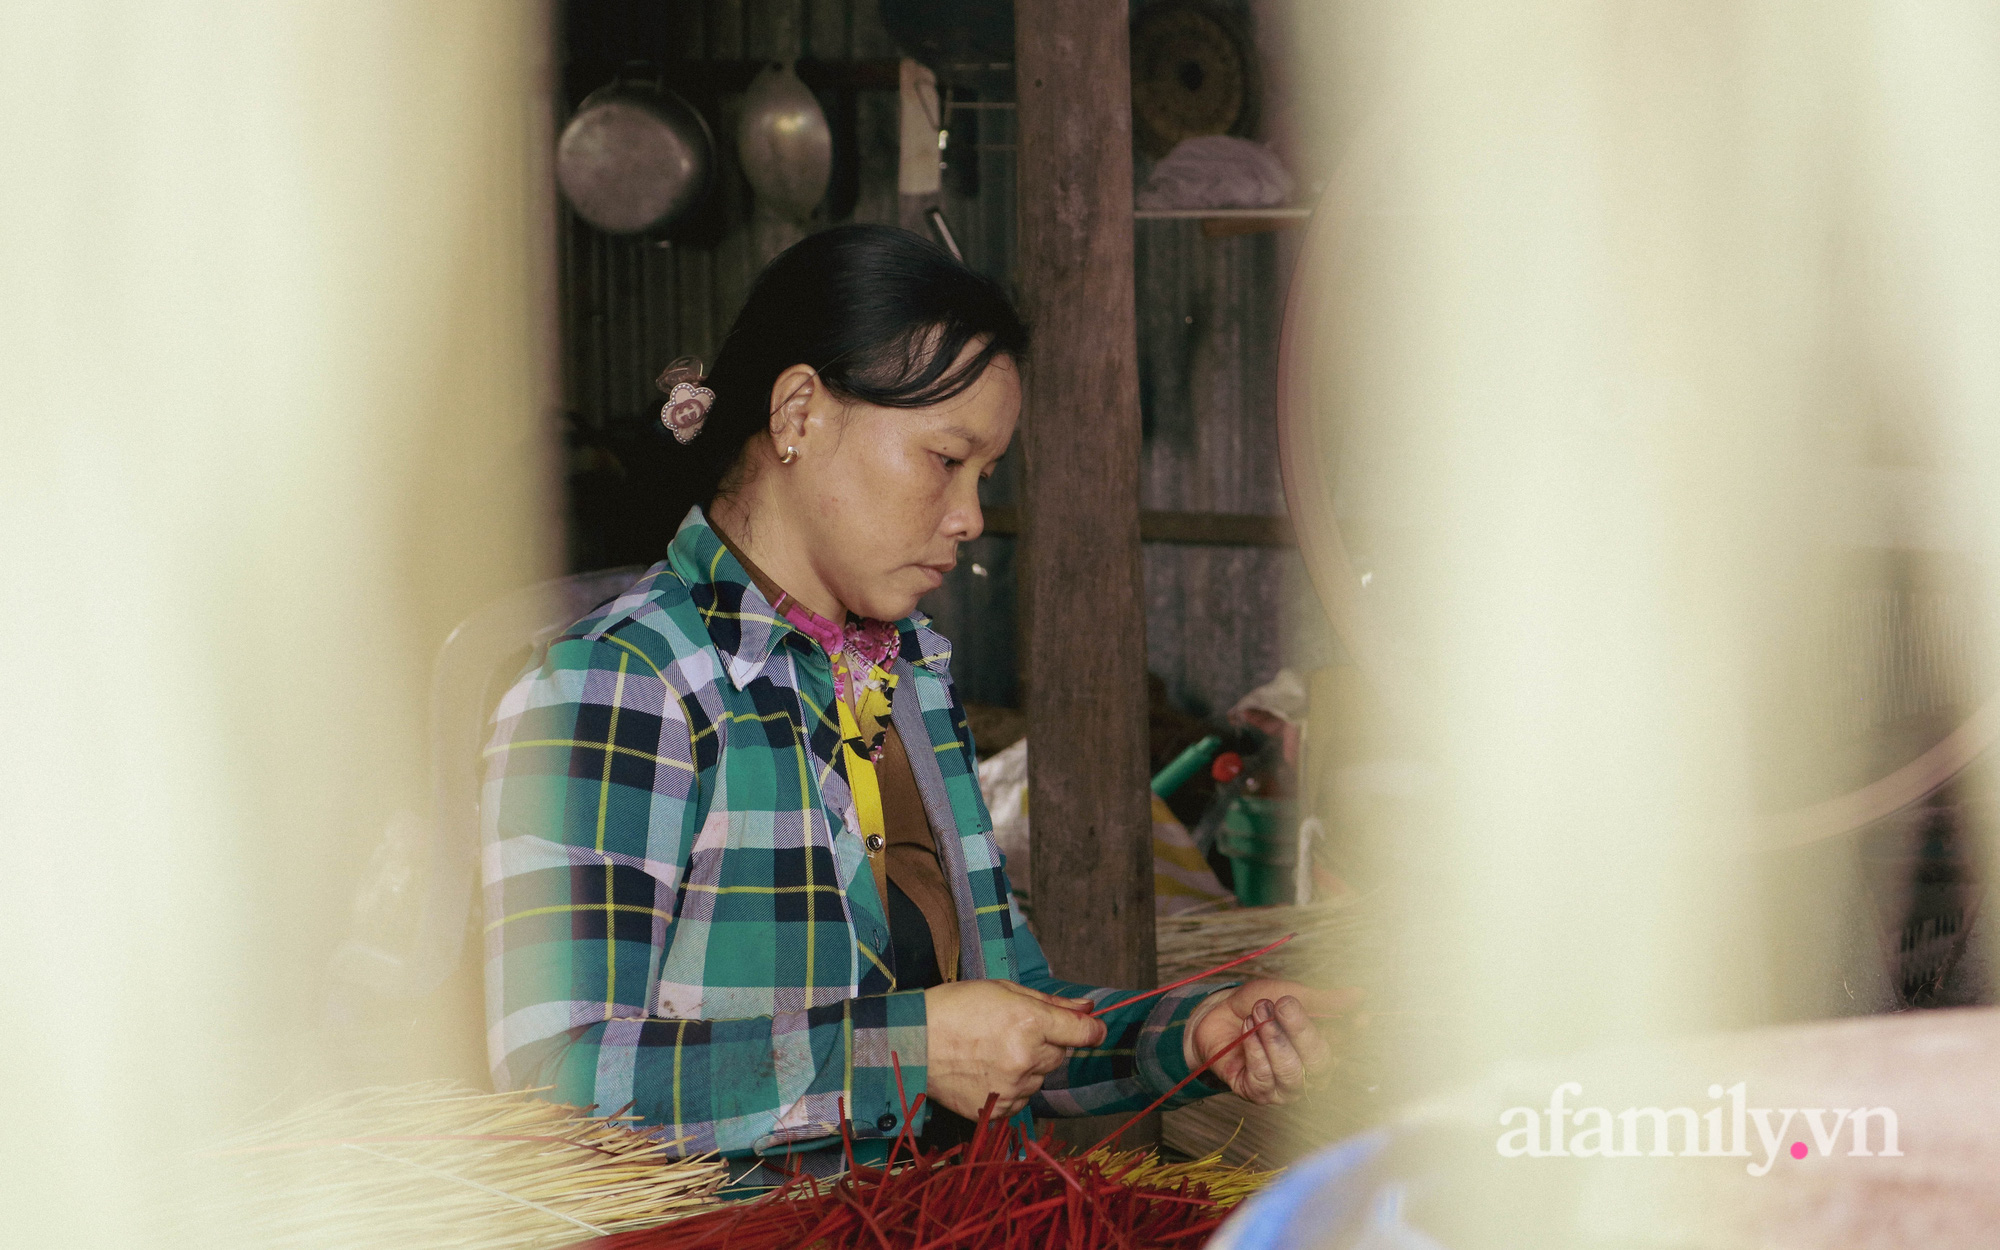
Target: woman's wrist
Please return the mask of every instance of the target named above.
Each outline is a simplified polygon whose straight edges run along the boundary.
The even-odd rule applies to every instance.
[[[1192,1011],[1186,1021],[1183,1034],[1183,1059],[1190,1074],[1200,1067],[1202,1060],[1196,1045],[1197,1030],[1207,1014],[1219,1007],[1227,996],[1235,990],[1236,985],[1232,984],[1210,992]]]

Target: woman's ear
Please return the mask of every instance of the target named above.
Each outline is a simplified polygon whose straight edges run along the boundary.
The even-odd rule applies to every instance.
[[[809,365],[798,364],[785,369],[774,382],[770,402],[770,432],[781,454],[785,446],[798,444],[803,439],[808,416],[821,384],[816,373]]]

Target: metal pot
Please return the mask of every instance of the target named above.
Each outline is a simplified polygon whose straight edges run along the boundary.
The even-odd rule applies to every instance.
[[[607,234],[634,234],[663,229],[697,207],[713,181],[714,147],[710,128],[696,109],[660,83],[622,76],[585,98],[565,127],[557,145],[556,169],[559,186],[577,214]]]

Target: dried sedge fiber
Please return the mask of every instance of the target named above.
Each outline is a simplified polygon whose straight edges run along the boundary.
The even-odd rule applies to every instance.
[[[1296,979],[1316,986],[1363,985],[1369,994],[1365,1010],[1381,1006],[1384,987],[1368,983],[1379,927],[1367,902],[1351,896],[1311,905],[1237,908],[1159,918],[1156,928],[1159,978],[1166,982],[1209,966],[1235,952],[1259,948],[1287,933],[1297,933],[1296,939],[1229,973],[1234,977],[1266,976]],[[1282,1166],[1308,1150],[1363,1127],[1377,1116],[1375,1067],[1364,1050],[1343,1048],[1327,1086],[1286,1107],[1258,1106],[1225,1094],[1164,1113],[1161,1138],[1168,1147],[1191,1157],[1214,1157],[1225,1163]]]
[[[1178,1164],[1161,1162],[1148,1151],[1119,1152],[1105,1147],[1073,1154],[1048,1134],[1032,1139],[1016,1126],[992,1121],[990,1100],[970,1144],[922,1154],[906,1136],[899,1137],[886,1168],[859,1165],[829,1182],[801,1176],[757,1200],[641,1232],[627,1233],[589,1243],[589,1250],[837,1250],[856,1247],[932,1250],[1043,1250],[1048,1247],[1195,1250],[1226,1217],[1231,1207],[1263,1184],[1270,1174],[1208,1158]]]
[[[1303,906],[1241,907],[1158,918],[1156,927],[1158,977],[1163,983],[1205,969],[1239,952],[1258,949],[1290,932],[1297,939],[1233,971],[1233,977],[1267,976],[1290,977],[1317,984],[1332,984],[1328,977],[1340,977],[1345,984],[1359,971],[1359,962],[1372,932],[1364,905],[1352,895],[1342,900]]]
[[[989,1096],[969,1143],[929,1153],[920,1150],[909,1129],[926,1096],[903,1102],[903,1126],[882,1167],[856,1165],[843,1112],[843,1132],[849,1170],[824,1187],[812,1176],[796,1176],[769,1195],[730,1211],[695,1216],[666,1227],[594,1242],[594,1250],[843,1250],[849,1247],[916,1247],[920,1250],[1032,1250],[1060,1246],[1076,1250],[1112,1245],[1138,1250],[1199,1246],[1225,1219],[1229,1208],[1266,1178],[1245,1167],[1227,1167],[1212,1157],[1172,1166],[1143,1153],[1113,1151],[1115,1140],[1253,1035],[1254,1023],[1151,1105],[1130,1118],[1095,1150],[1078,1154],[1057,1143],[1047,1128],[1038,1139],[1014,1123],[994,1121],[997,1094]]]
[[[531,1250],[653,1224],[715,1205],[725,1169],[716,1159],[683,1160],[656,1134],[634,1130],[630,1117],[600,1117],[537,1098],[534,1091],[483,1095],[448,1082],[347,1092],[253,1127],[196,1155],[170,1223],[192,1243],[303,1247]]]
[[[630,1128],[633,1117],[597,1117],[520,1092],[492,1096],[446,1082],[349,1092],[255,1125],[182,1161],[171,1181],[177,1197],[160,1230],[169,1240],[206,1245],[534,1250],[620,1233],[620,1244],[698,1247],[720,1219],[743,1235],[746,1211],[784,1235],[765,1244],[730,1235],[730,1246],[773,1245],[798,1250],[812,1243],[794,1217],[777,1215],[780,1197],[725,1206],[714,1197],[726,1173],[715,1159],[682,1160],[659,1135]],[[835,1183],[799,1181],[779,1193],[786,1208],[822,1209],[819,1239],[833,1246],[837,1211],[858,1209],[834,1192],[871,1195],[931,1172],[988,1182],[1004,1172],[1021,1191],[1000,1202],[986,1189],[987,1211],[1033,1209],[1025,1219],[980,1226],[969,1207],[954,1228],[939,1229],[931,1211],[919,1212],[918,1225],[958,1237],[940,1246],[1103,1244],[1192,1246],[1268,1174],[1242,1165],[1249,1153],[1275,1159],[1277,1150],[1241,1148],[1258,1135],[1233,1108],[1216,1120],[1208,1147],[1190,1150],[1173,1135],[1179,1118],[1236,1101],[1225,1097],[1167,1114],[1168,1139],[1196,1161],[1165,1164],[1145,1152],[1066,1153],[1046,1139],[1003,1146],[1008,1129],[990,1126],[985,1163],[961,1149],[903,1163],[888,1175],[864,1167]],[[1170,981],[1296,930],[1299,939],[1244,967],[1246,973],[1302,976],[1345,960],[1327,958],[1360,929],[1356,909],[1338,906],[1244,909],[1160,921],[1160,980]],[[994,1230],[1012,1225],[1050,1236],[1010,1242]],[[672,1221],[654,1241],[636,1232]],[[856,1244],[880,1245],[865,1220],[866,1236]],[[1099,1220],[1100,1242],[1084,1235]]]

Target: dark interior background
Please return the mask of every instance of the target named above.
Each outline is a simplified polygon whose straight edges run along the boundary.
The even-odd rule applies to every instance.
[[[648,506],[671,467],[671,443],[651,433],[660,400],[651,379],[679,355],[710,358],[759,266],[799,236],[795,228],[758,217],[733,151],[743,83],[756,60],[797,57],[824,64],[842,84],[816,91],[834,134],[834,182],[812,225],[854,220],[923,226],[920,208],[898,196],[899,105],[894,60],[910,52],[930,58],[945,85],[946,183],[938,200],[969,264],[1012,286],[1015,272],[1014,129],[1009,6],[997,0],[568,0],[558,11],[563,115],[622,71],[654,74],[700,109],[716,136],[719,180],[706,205],[664,237],[607,237],[561,208],[560,269],[563,397],[570,453],[571,569],[656,561],[679,519]],[[1279,516],[1284,514],[1273,403],[1277,344],[1293,231],[1210,237],[1191,219],[1136,222],[1137,299],[1145,436],[1142,468],[1146,509]],[[1324,663],[1296,551],[1279,547],[1147,544],[1147,655],[1164,708],[1195,719],[1216,715],[1287,662]],[[1013,537],[994,534],[969,545],[956,572],[923,605],[954,644],[954,674],[969,702],[1019,707]],[[1260,44],[1273,37],[1262,5],[1236,0],[1212,6],[1235,16]],[[1014,504],[1020,467],[1012,454],[989,488],[989,505]],[[1283,123],[1281,102],[1262,100],[1257,132]],[[919,46],[899,47],[890,24]]]

